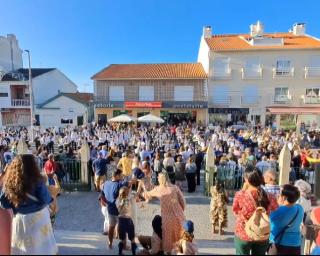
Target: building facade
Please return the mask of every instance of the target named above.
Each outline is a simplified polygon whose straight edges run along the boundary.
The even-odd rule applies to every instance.
[[[211,27],[204,27],[198,55],[198,60],[203,66],[208,75],[208,104],[209,122],[227,122],[250,121],[254,124],[270,124],[275,123],[279,127],[288,126],[303,122],[308,126],[320,122],[320,40],[307,34],[305,24],[295,24],[289,33],[265,33],[263,24],[259,23],[250,26],[250,33],[246,34],[222,35],[212,35]]]
[[[50,127],[78,126],[80,126],[88,123],[90,117],[93,97],[93,93],[83,93],[77,92],[75,93],[60,93],[41,104],[37,106],[37,119],[38,125],[45,128]]]
[[[101,123],[105,123],[109,119],[123,113],[126,113],[135,117],[139,117],[149,113],[159,116],[170,122],[179,122],[188,120],[192,120],[205,123],[207,116],[206,73],[200,63],[180,63],[178,64],[129,64],[111,65],[101,71],[92,77],[94,81],[95,109],[95,120]]]
[[[21,68],[15,71],[5,73],[0,80],[0,126],[12,127],[15,126],[31,126],[31,107],[29,87],[29,78],[28,69]],[[38,124],[40,120],[40,114],[44,112],[38,109],[39,106],[55,96],[62,92],[69,93],[77,93],[77,86],[60,71],[54,68],[34,68],[31,70],[32,76],[32,82],[35,108],[34,109],[35,113],[34,114]],[[60,122],[55,124],[55,126],[59,126]]]
[[[19,69],[23,67],[22,54],[23,51],[20,49],[18,41],[15,35],[13,34],[9,34],[6,36],[0,36],[0,79],[7,72]]]

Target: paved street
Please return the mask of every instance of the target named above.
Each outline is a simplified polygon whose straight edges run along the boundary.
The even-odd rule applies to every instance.
[[[74,192],[72,193],[64,193],[59,199],[59,204],[60,210],[56,224],[56,236],[58,241],[61,254],[92,254],[96,255],[107,254],[113,254],[116,252],[106,250],[106,237],[101,235],[103,220],[98,201],[97,199],[98,195],[96,192]],[[192,194],[185,194],[187,204],[186,213],[186,217],[194,221],[195,225],[195,235],[199,248],[200,254],[234,254],[233,243],[233,230],[234,220],[229,206],[229,225],[225,236],[219,237],[218,235],[212,236],[209,218],[209,207],[210,199],[203,196],[200,188],[198,188],[199,192]],[[137,220],[136,233],[148,235],[152,234],[151,221],[153,216],[160,213],[159,201],[156,201],[149,204],[145,204],[145,207],[137,209]]]

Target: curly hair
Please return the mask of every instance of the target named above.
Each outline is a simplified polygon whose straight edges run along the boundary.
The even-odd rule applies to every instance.
[[[32,192],[32,191],[39,182],[44,182],[44,179],[40,172],[40,170],[37,164],[33,155],[29,155],[25,154],[26,155],[18,155],[11,163],[7,168],[4,180],[3,189],[6,196],[11,204],[15,207],[17,207],[23,203],[27,200],[27,194]]]

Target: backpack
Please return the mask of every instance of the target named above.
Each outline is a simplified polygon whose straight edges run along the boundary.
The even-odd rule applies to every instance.
[[[245,230],[247,235],[254,241],[265,241],[269,239],[270,233],[270,220],[265,208],[261,207],[257,207],[254,213],[253,214],[245,224]],[[254,199],[253,196],[252,199]]]

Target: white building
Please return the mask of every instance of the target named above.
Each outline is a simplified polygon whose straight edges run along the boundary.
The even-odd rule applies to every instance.
[[[28,85],[28,69],[19,69],[18,71],[6,73],[2,78],[0,82],[0,108],[1,112],[0,121],[0,126],[30,126],[30,97]],[[38,105],[44,104],[47,101],[58,95],[62,92],[67,93],[77,93],[77,86],[59,70],[55,68],[35,68],[31,70],[35,109],[35,116],[39,124],[39,115],[44,112],[38,109]],[[54,124],[59,127],[60,123],[59,122]]]
[[[93,94],[89,93],[81,93],[78,92],[74,93],[60,93],[53,97],[48,100],[42,104],[38,105],[36,112],[38,124],[42,127],[62,127],[67,125],[76,126],[86,124],[88,120],[90,113],[90,104],[93,100]]]
[[[259,23],[251,25],[249,33],[243,34],[221,35],[213,35],[211,27],[204,27],[199,49],[198,60],[203,66],[208,75],[208,92],[209,118],[210,122],[221,121],[249,121],[263,124],[277,123],[278,126],[291,126],[297,119],[310,125],[315,122],[320,123],[320,40],[307,34],[305,24],[301,23],[295,24],[289,33],[265,33],[263,24]]]
[[[19,69],[23,67],[22,55],[22,51],[19,46],[18,42],[14,34],[9,34],[5,37],[0,35],[0,77],[7,72]]]

